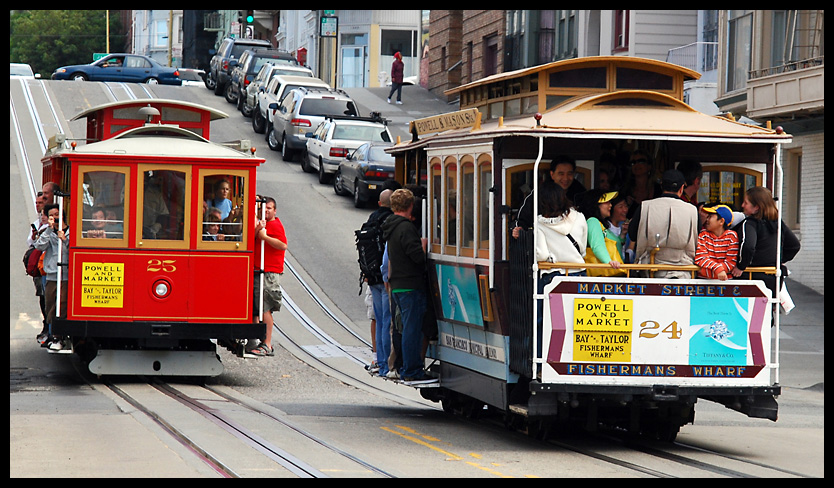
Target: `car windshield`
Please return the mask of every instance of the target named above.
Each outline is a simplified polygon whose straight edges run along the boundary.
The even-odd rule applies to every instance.
[[[330,98],[305,98],[302,102],[299,112],[300,115],[344,115],[357,116],[357,111],[352,101],[340,100]]]
[[[376,162],[394,164],[394,158],[392,154],[386,153],[383,147],[371,147],[368,160]]]
[[[272,74],[274,76],[281,75],[285,75],[302,76],[313,77],[312,72],[305,70],[284,69],[280,68],[274,68]]]
[[[333,135],[333,139],[339,139],[358,140],[380,142],[390,142],[390,138],[388,132],[382,127],[358,125],[337,125],[334,130]]]
[[[10,76],[33,76],[33,72],[31,68],[27,65],[10,65]]]

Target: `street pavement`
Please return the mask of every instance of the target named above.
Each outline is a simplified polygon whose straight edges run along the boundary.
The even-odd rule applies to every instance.
[[[394,137],[400,136],[403,142],[411,139],[408,129],[409,122],[415,119],[456,111],[460,108],[457,102],[449,103],[437,97],[433,93],[418,85],[405,85],[402,90],[402,105],[396,104],[393,98],[390,104],[386,100],[391,87],[367,88],[347,88],[343,89],[358,103],[362,115],[366,116],[373,111],[380,112],[384,118],[389,120],[389,129]]]

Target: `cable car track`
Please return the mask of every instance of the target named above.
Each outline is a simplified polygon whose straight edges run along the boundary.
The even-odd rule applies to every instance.
[[[251,449],[264,455],[268,460],[300,478],[325,478],[329,476],[295,455],[276,445],[246,426],[232,416],[232,409],[209,406],[205,400],[200,400],[169,383],[156,379],[146,381],[153,389],[195,412],[238,440]],[[234,449],[225,444],[223,450],[215,447],[213,452],[209,448],[202,445],[205,441],[198,440],[196,435],[185,432],[190,426],[176,427],[175,422],[182,423],[184,417],[180,414],[163,414],[149,405],[152,401],[139,399],[137,394],[132,394],[123,387],[105,380],[104,386],[151,419],[167,433],[223,477],[232,478],[242,478],[241,469],[235,469],[230,461],[223,461],[227,457],[239,457],[239,452],[233,455],[224,448]],[[341,449],[264,409],[226,393],[215,387],[200,386],[200,391],[210,392],[223,400],[219,405],[231,405],[244,408],[245,412],[257,414],[270,420],[276,425],[286,428],[352,464],[356,464],[371,472],[384,477],[393,477],[391,474]],[[264,426],[263,431],[269,430],[269,426]]]

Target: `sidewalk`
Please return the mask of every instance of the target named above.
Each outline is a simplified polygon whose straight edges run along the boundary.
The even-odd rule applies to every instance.
[[[436,97],[433,93],[418,85],[407,85],[402,87],[402,105],[396,104],[394,99],[389,105],[387,98],[391,87],[367,88],[348,88],[344,89],[355,101],[359,106],[361,115],[366,116],[373,111],[381,113],[383,117],[389,120],[389,129],[394,137],[400,136],[403,141],[411,140],[411,136],[408,132],[409,121],[421,118],[460,110],[457,102],[450,104]]]
[[[786,281],[788,289],[796,307],[787,315],[781,315],[780,321],[780,325],[785,326],[823,326],[824,316],[824,296],[820,294],[808,287],[788,278]]]

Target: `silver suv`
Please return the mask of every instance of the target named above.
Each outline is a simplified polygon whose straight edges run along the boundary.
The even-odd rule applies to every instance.
[[[306,67],[267,63],[263,65],[250,83],[246,87],[242,95],[239,99],[238,105],[241,112],[245,117],[251,117],[258,104],[258,94],[264,91],[273,77],[280,75],[294,75],[313,78],[312,70]],[[260,128],[257,133],[263,133],[263,127]]]
[[[275,110],[272,124],[267,135],[268,146],[273,150],[281,149],[282,157],[285,162],[291,161],[295,153],[306,149],[306,133],[315,130],[327,115],[346,116],[360,116],[358,108],[353,100],[343,90],[328,88],[301,87],[291,90],[280,103],[270,103],[269,108]]]
[[[330,88],[329,84],[320,79],[311,76],[277,75],[268,82],[265,89],[258,91],[255,103],[255,110],[253,110],[252,119],[253,130],[258,133],[266,133],[268,137],[270,127],[272,126],[274,115],[277,110],[278,105],[289,91],[301,87],[315,87]],[[274,109],[269,107],[275,103]]]

